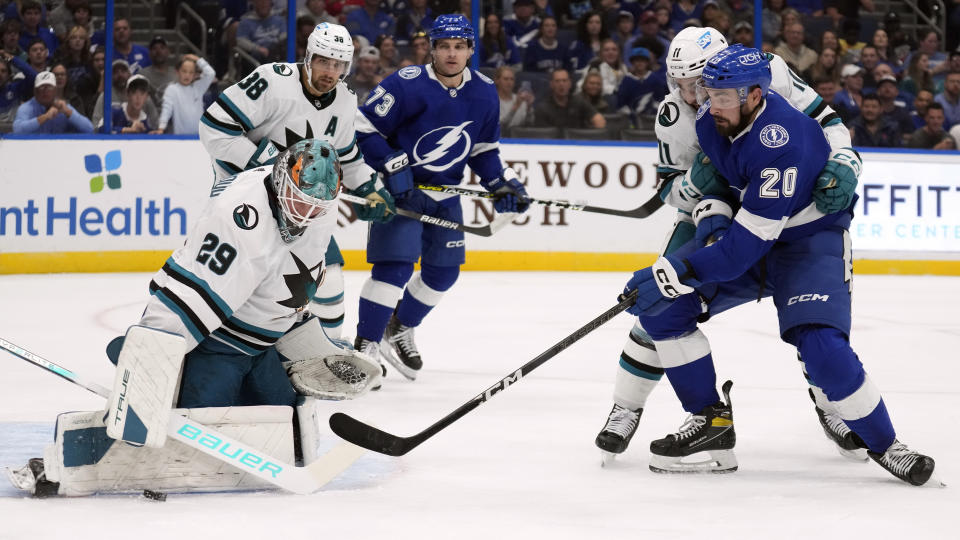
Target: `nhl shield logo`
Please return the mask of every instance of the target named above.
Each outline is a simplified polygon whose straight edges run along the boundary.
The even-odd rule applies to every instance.
[[[786,129],[777,124],[771,124],[764,127],[761,131],[759,136],[762,144],[770,148],[777,148],[786,144],[789,140],[789,135]]]

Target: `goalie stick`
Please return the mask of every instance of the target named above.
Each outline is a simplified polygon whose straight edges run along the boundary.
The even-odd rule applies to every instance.
[[[456,230],[471,234],[488,237],[492,235],[502,228],[514,218],[515,214],[509,213],[500,215],[489,224],[481,227],[475,227],[466,225],[461,223],[419,213],[398,207],[395,214],[407,217],[414,220],[448,229]],[[339,198],[346,201],[361,204],[369,205],[372,202],[367,199],[341,192]]]
[[[410,437],[402,437],[391,434],[364,423],[344,413],[334,413],[329,420],[329,424],[334,433],[349,442],[375,452],[392,456],[402,456],[513,384],[519,382],[522,378],[547,361],[611,319],[632,305],[636,301],[637,291],[633,290],[627,295],[621,295],[620,302],[560,341],[512,373],[503,378],[426,429]]]
[[[528,197],[526,201],[532,204],[539,204],[545,206],[551,206],[573,210],[597,213],[632,218],[646,218],[658,209],[664,204],[659,195],[656,194],[638,208],[630,210],[621,210],[587,205],[583,203],[575,203],[563,200],[551,200]],[[495,195],[490,192],[462,188],[454,186],[442,185],[416,184],[417,189],[428,191],[451,193],[479,198],[494,199]]]
[[[211,428],[175,412],[171,411],[167,437],[247,473],[294,493],[307,494],[315,492],[351,465],[364,453],[363,449],[349,443],[341,443],[309,465],[302,467],[292,465],[254,449]],[[110,390],[103,386],[8,341],[0,337],[0,347],[15,356],[53,373],[104,398],[109,398]],[[249,449],[231,458],[228,454],[220,451],[227,447],[234,448]]]

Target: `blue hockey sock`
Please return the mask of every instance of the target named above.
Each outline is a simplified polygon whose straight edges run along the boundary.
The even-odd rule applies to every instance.
[[[358,313],[357,336],[374,341],[380,341],[391,316],[402,294],[403,288],[413,271],[413,263],[375,263],[370,277],[361,290]]]
[[[883,453],[894,442],[896,435],[882,398],[872,412],[866,416],[856,420],[844,420],[848,427],[863,439],[869,450],[876,453]]]
[[[413,277],[407,284],[403,297],[397,309],[397,317],[404,326],[417,327],[426,316],[441,300],[444,292],[453,286],[459,274],[459,266],[444,266],[422,265],[421,272]]]
[[[680,401],[684,410],[692,414],[698,414],[706,407],[717,403],[721,401],[716,388],[716,375],[711,353],[696,360],[677,367],[664,368],[664,370]]]

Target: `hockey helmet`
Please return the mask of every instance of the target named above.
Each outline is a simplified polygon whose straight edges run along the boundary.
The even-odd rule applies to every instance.
[[[466,40],[469,47],[473,49],[475,34],[474,29],[470,22],[464,15],[454,14],[439,15],[435,20],[429,34],[431,44],[432,48],[439,39],[462,39]]]
[[[327,142],[315,139],[303,139],[280,153],[273,167],[272,176],[273,187],[282,213],[284,224],[289,227],[300,228],[336,209],[338,195],[341,189],[342,172],[336,150]]]
[[[713,55],[727,47],[728,43],[721,32],[711,27],[689,27],[680,31],[671,42],[666,60],[668,86],[673,94],[679,98],[683,98],[678,80],[698,78],[707,62]],[[694,88],[690,87],[689,90],[692,101]]]
[[[746,47],[740,44],[735,44],[718,53],[708,61],[702,72],[698,92],[698,99],[702,104],[708,96],[714,105],[720,108],[732,108],[744,103],[752,87],[759,86],[762,96],[766,96],[772,79],[770,64],[765,54],[758,49]]]
[[[340,76],[341,80],[349,75],[354,51],[353,41],[345,26],[324,22],[317,25],[308,37],[304,62],[304,68],[312,86],[312,57],[316,55],[341,61],[346,62],[346,67]]]

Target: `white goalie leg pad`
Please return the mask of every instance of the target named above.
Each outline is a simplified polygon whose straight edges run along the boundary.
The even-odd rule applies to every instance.
[[[310,311],[319,318],[327,336],[332,339],[338,339],[342,336],[343,323],[345,314],[344,291],[344,283],[342,265],[326,265],[324,279],[314,295],[310,307]]]
[[[330,400],[354,399],[366,393],[370,388],[379,384],[382,370],[378,361],[353,349],[345,342],[334,343],[325,334],[319,320],[314,317],[284,335],[275,345],[278,352],[287,359],[282,363],[294,387],[300,394]]]
[[[55,444],[45,453],[44,464],[48,480],[60,482],[59,495],[80,496],[102,493],[140,492],[146,489],[157,491],[200,492],[276,489],[274,485],[248,473],[254,467],[270,467],[271,463],[261,461],[260,455],[267,454],[291,464],[294,458],[292,408],[284,406],[256,406],[252,407],[227,407],[175,410],[200,424],[210,427],[244,444],[236,447],[200,430],[186,435],[198,438],[201,444],[218,450],[224,457],[224,462],[172,439],[162,448],[138,447],[122,444],[106,436],[102,411],[63,413],[58,418]]]
[[[300,433],[300,444],[303,461],[305,466],[310,464],[317,459],[321,455],[319,449],[321,440],[319,428],[321,420],[318,408],[318,400],[313,397],[307,396],[301,398],[302,402],[298,403],[296,409],[298,422]]]
[[[158,448],[164,446],[167,436],[167,427],[186,346],[184,338],[178,335],[142,326],[135,326],[128,328],[119,356],[113,388],[108,401],[106,427],[108,436],[134,444]]]
[[[660,364],[660,360],[652,340],[637,321],[631,331],[622,351],[615,380],[613,399],[616,404],[631,410],[636,410],[644,407],[647,399],[663,375],[663,370]]]

